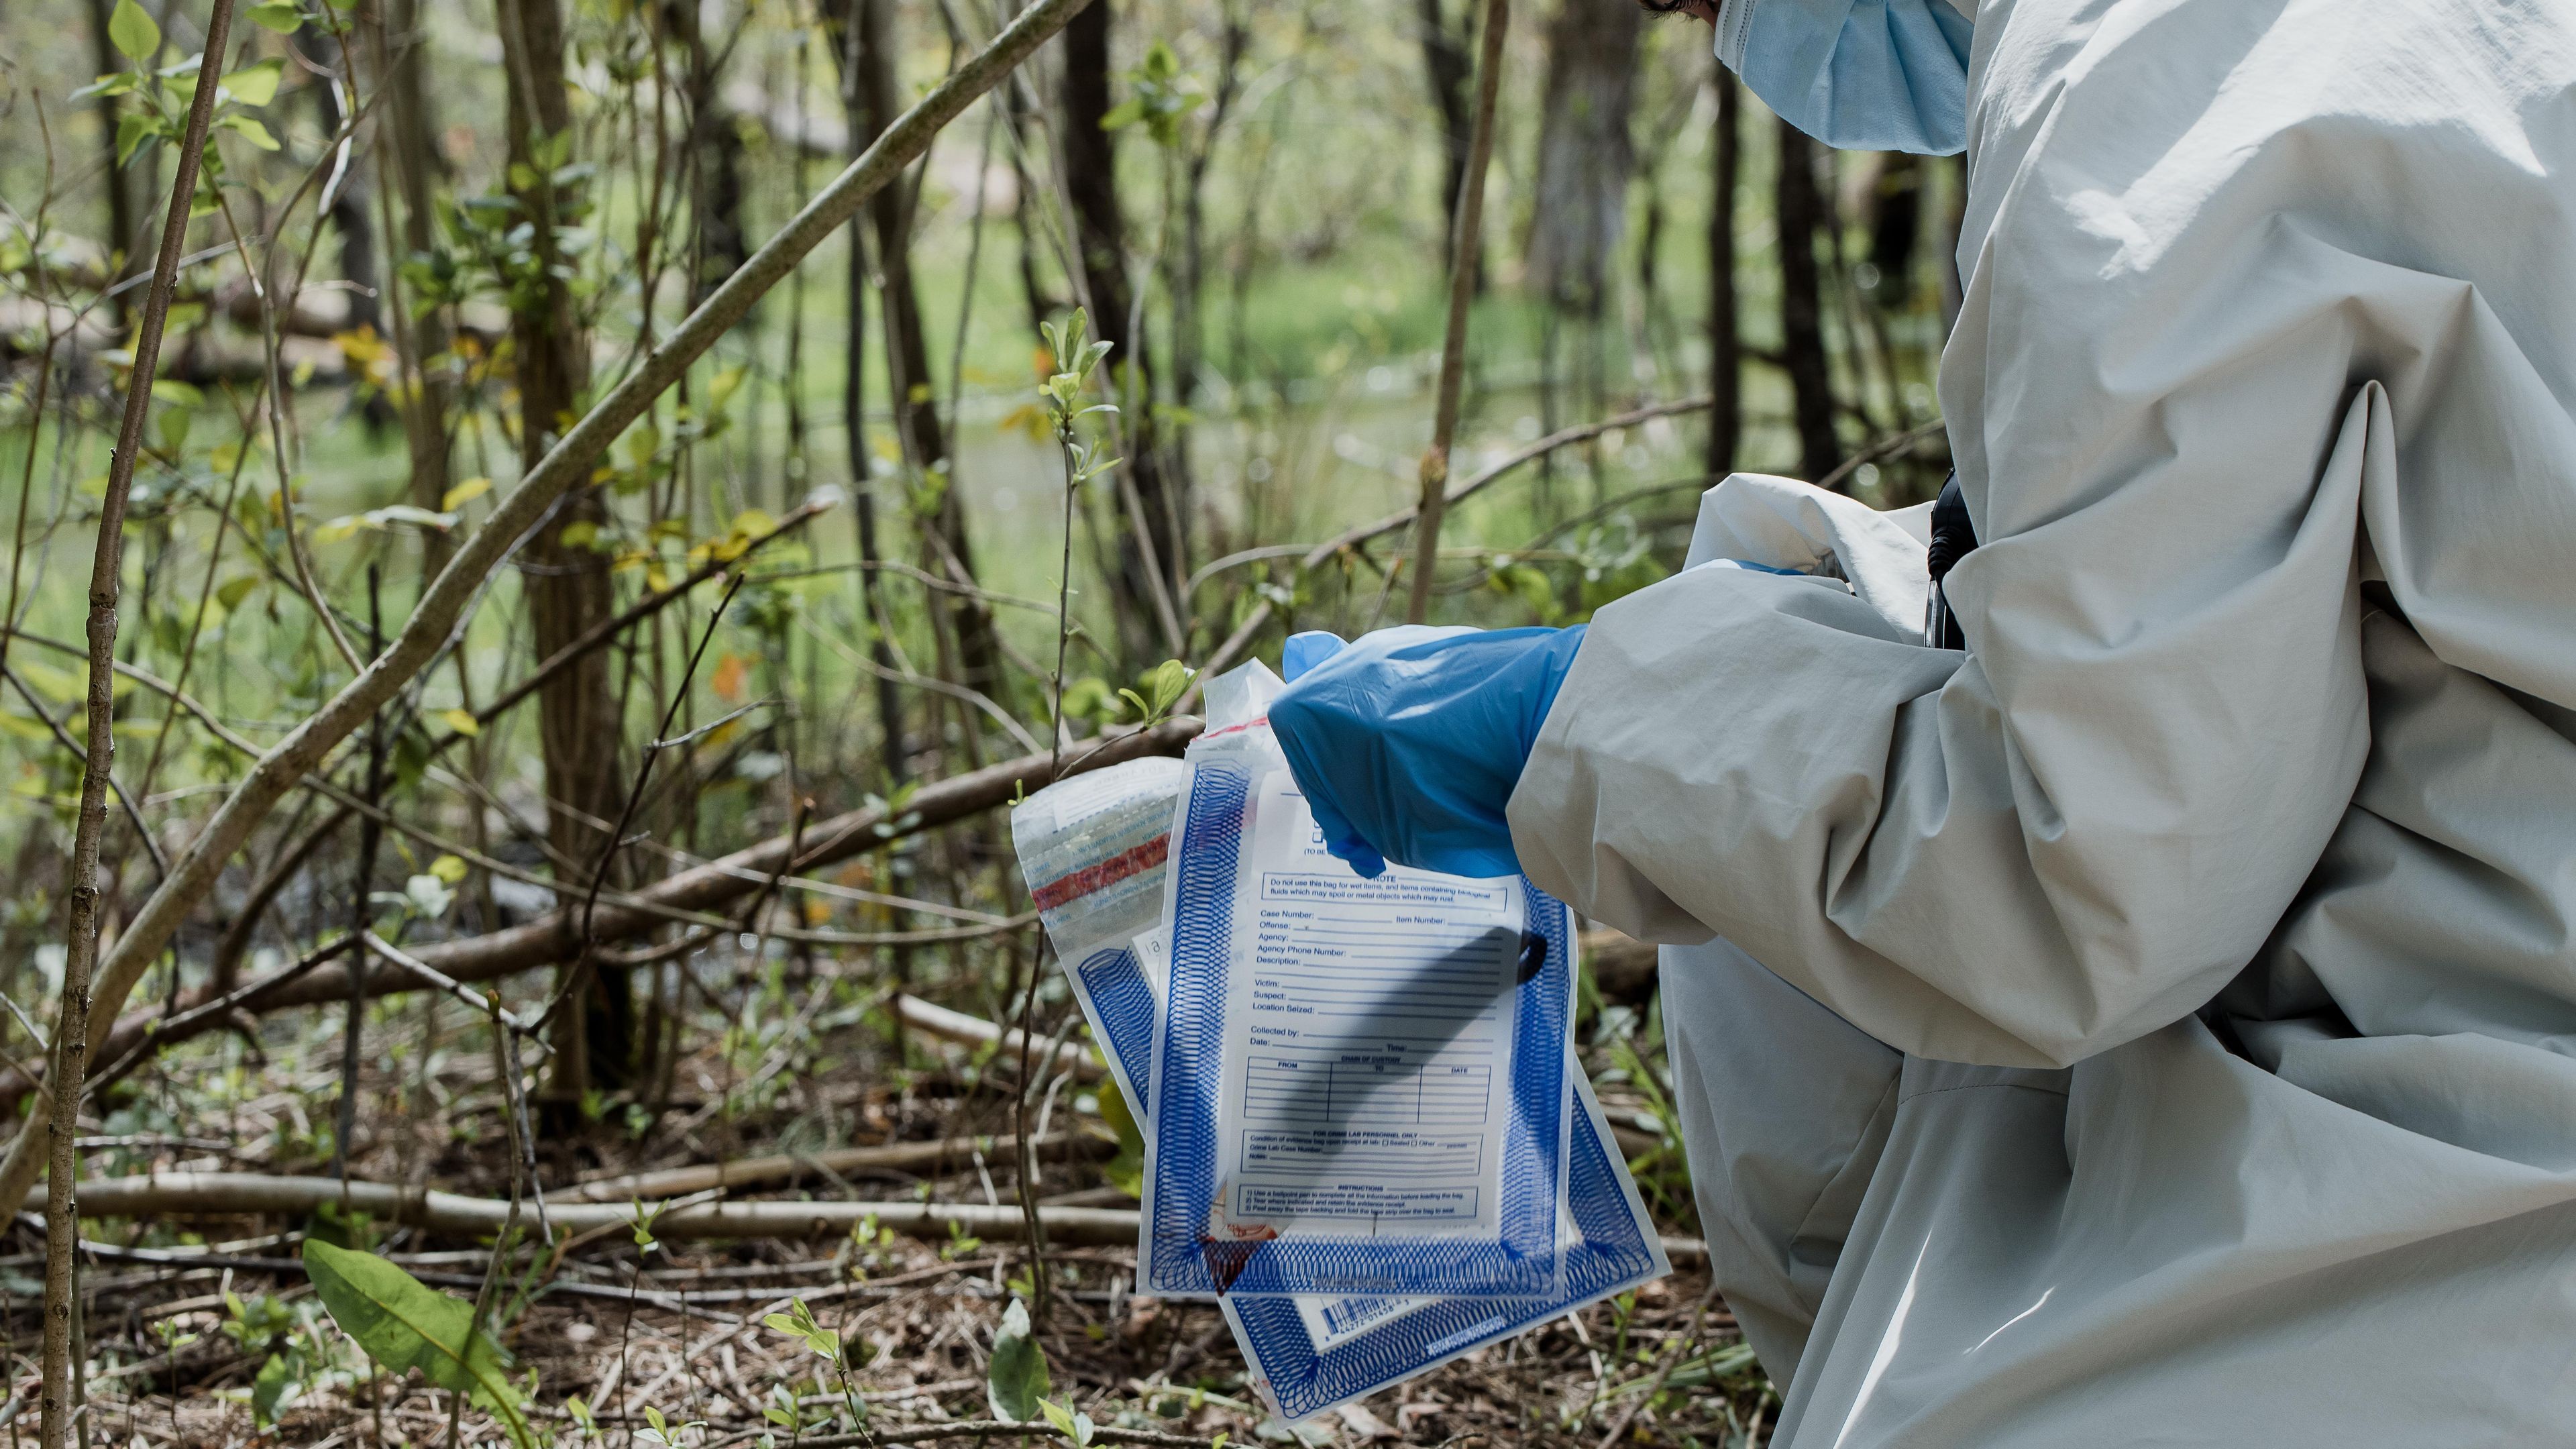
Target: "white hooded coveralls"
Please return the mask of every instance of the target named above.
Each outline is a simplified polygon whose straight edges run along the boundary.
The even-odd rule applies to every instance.
[[[1701,551],[1802,568],[1829,554],[1845,579],[1691,570],[1600,612],[1510,805],[1515,845],[1532,878],[1590,915],[1665,944],[1665,1014],[1698,1194],[1721,1286],[1785,1397],[1777,1442],[1790,1447],[2576,1444],[2576,4],[2566,0],[1986,0],[1976,16],[1962,314],[1941,368],[1944,411],[1981,546],[1949,576],[1967,654],[1923,645],[1920,524],[1780,479],[1733,478],[1704,505]]]

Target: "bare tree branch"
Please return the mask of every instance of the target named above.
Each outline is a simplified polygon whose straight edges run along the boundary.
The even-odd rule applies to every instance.
[[[500,558],[569,487],[584,481],[603,452],[806,255],[927,148],[934,135],[1072,19],[1090,0],[1035,0],[985,48],[932,89],[701,304],[629,375],[595,405],[501,500],[420,599],[394,642],[330,700],[270,750],[221,805],[101,962],[95,999],[85,1002],[91,1028],[102,1033],[233,855],[270,811],[328,752],[392,699],[434,658]],[[0,1210],[15,1211],[43,1169],[31,1117],[0,1167]],[[112,660],[96,650],[93,690],[104,691]],[[118,456],[129,461],[140,438],[140,411],[128,421],[133,440]],[[162,261],[175,270],[176,246],[169,244]],[[218,0],[218,16],[229,17],[229,0]],[[193,177],[195,152],[182,173]]]
[[[88,614],[87,747],[70,874],[69,938],[50,1067],[54,1080],[79,1082],[86,1076],[92,1021],[92,978],[99,938],[99,865],[114,752],[114,671],[126,512],[192,203],[219,87],[201,81],[191,99],[153,277],[135,342],[117,446],[112,456],[93,555]],[[65,1449],[72,1431],[75,1232],[50,1236],[46,1253],[40,1442],[44,1449]],[[55,1222],[76,1218],[78,1092],[60,1094],[47,1115],[48,1215]],[[219,70],[229,32],[233,0],[214,0],[204,55],[207,68]],[[14,1142],[10,1161],[27,1163],[20,1175],[32,1177],[37,1136],[33,1114]],[[22,1183],[7,1201],[13,1212],[31,1183]],[[133,984],[111,985],[118,1003]],[[166,873],[156,896],[170,890]]]
[[[683,871],[633,893],[635,906],[603,898],[593,918],[597,941],[605,945],[646,935],[666,920],[665,911],[714,908],[760,891],[774,874],[806,871],[850,858],[1010,802],[1018,791],[1039,789],[1055,778],[1047,755],[1038,753],[925,786],[893,812],[873,806],[809,824],[794,838],[782,836]],[[98,1058],[120,1064],[140,1046],[160,1049],[222,1027],[232,1008],[260,1012],[346,999],[350,988],[347,970],[307,958],[264,980],[245,983],[227,993],[203,986],[182,994],[174,1012],[150,1010],[127,1016],[99,1034]],[[405,954],[456,983],[487,981],[571,959],[582,943],[578,909],[561,910],[504,931],[415,947]],[[1181,719],[1108,741],[1066,760],[1064,774],[1081,773],[1142,756],[1177,754],[1202,727],[1196,719]],[[416,974],[385,972],[368,975],[367,995],[382,996],[417,989],[425,983]],[[29,1086],[13,1074],[0,1084],[0,1112],[12,1108]],[[947,932],[901,933],[918,940],[953,939]]]

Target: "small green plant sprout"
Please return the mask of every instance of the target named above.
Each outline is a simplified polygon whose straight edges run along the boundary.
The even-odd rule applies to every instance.
[[[843,1343],[838,1331],[822,1326],[815,1318],[809,1306],[801,1298],[792,1301],[789,1312],[769,1314],[763,1321],[765,1325],[779,1334],[802,1341],[809,1350],[837,1368],[842,1366]]]
[[[1047,1421],[1078,1449],[1089,1449],[1094,1441],[1096,1426],[1090,1416],[1049,1398],[1040,1402],[1039,1407]]]
[[[949,1241],[940,1248],[941,1257],[946,1261],[957,1261],[968,1257],[981,1250],[984,1241],[979,1237],[966,1233],[961,1222],[953,1219],[948,1223]]]
[[[564,1407],[584,1442],[597,1442],[601,1437],[601,1430],[595,1412],[585,1400],[577,1395],[565,1399]]]
[[[302,1321],[285,1300],[261,1293],[245,1299],[228,1291],[224,1295],[227,1317],[220,1330],[244,1355],[261,1359],[247,1397],[256,1423],[263,1428],[273,1424],[278,1413],[328,1366],[327,1354],[320,1352],[309,1324]],[[171,1347],[196,1338],[192,1333],[172,1340]]]
[[[704,1424],[698,1421],[690,1421],[677,1424],[671,1424],[657,1408],[646,1406],[643,1410],[648,1426],[637,1433],[636,1442],[657,1449],[683,1449],[683,1435],[692,1430],[703,1428]]]
[[[1176,659],[1168,659],[1138,678],[1139,689],[1122,689],[1117,692],[1134,707],[1138,714],[1140,727],[1150,726],[1161,721],[1192,684],[1197,672]]]
[[[635,1246],[641,1254],[648,1255],[658,1251],[659,1244],[653,1230],[658,1219],[669,1207],[668,1201],[657,1201],[649,1206],[636,1199],[630,1202],[629,1225]]]
[[[762,1417],[768,1423],[785,1430],[792,1436],[800,1435],[807,1422],[801,1403],[794,1389],[786,1383],[771,1385],[771,1403],[762,1409]]]
[[[884,1250],[892,1245],[893,1234],[883,1229],[874,1214],[865,1214],[849,1233],[847,1251],[849,1277],[855,1281],[861,1281],[884,1264]]]
[[[987,1374],[988,1403],[996,1419],[1011,1423],[1027,1423],[1041,1418],[1041,1404],[1052,1387],[1045,1354],[1033,1335],[1025,1302],[1015,1296],[996,1331]]]
[[[152,1331],[161,1344],[165,1353],[172,1353],[199,1340],[201,1335],[184,1327],[177,1318],[165,1318],[151,1324]]]
[[[839,1331],[823,1327],[803,1299],[795,1299],[788,1312],[769,1314],[762,1322],[773,1331],[798,1340],[832,1367],[843,1397],[843,1410],[853,1429],[865,1424],[869,1415],[852,1376],[854,1369],[864,1364],[869,1354],[864,1348],[854,1355]]]
[[[1088,314],[1078,307],[1063,324],[1040,323],[1041,332],[1052,357],[1053,372],[1039,390],[1051,429],[1067,454],[1069,487],[1077,487],[1119,461],[1103,456],[1100,447],[1082,443],[1077,426],[1080,419],[1096,414],[1115,414],[1118,407],[1107,403],[1083,403],[1082,394],[1102,360],[1114,349],[1111,341],[1086,341]]]

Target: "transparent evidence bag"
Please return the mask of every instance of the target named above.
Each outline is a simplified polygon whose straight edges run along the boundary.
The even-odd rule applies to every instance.
[[[1073,776],[1022,801],[1011,820],[1019,862],[1072,991],[1146,1144],[1136,1291],[1154,1296],[1217,1298],[1266,1402],[1287,1421],[1304,1419],[1669,1272],[1658,1238],[1571,1048],[1577,938],[1569,910],[1521,877],[1475,880],[1394,866],[1368,880],[1328,853],[1266,722],[1280,680],[1253,662],[1208,683],[1208,727],[1181,759],[1140,759]]]

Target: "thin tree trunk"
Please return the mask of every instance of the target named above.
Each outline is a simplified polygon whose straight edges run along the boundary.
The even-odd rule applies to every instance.
[[[92,981],[100,930],[99,864],[114,751],[114,673],[125,515],[183,243],[217,88],[201,84],[192,100],[153,276],[136,336],[117,448],[112,455],[93,556],[87,626],[86,754],[69,876],[68,940],[48,1076],[57,1086],[47,1107],[48,1169],[45,1306],[41,1359],[40,1442],[44,1449],[62,1449],[70,1441],[80,1393],[75,1374],[78,1116],[88,1064]],[[221,65],[229,35],[233,0],[214,0],[204,53],[209,65]]]
[[[1415,565],[1406,616],[1412,624],[1425,623],[1438,554],[1451,454],[1462,399],[1466,336],[1473,295],[1474,259],[1478,253],[1487,173],[1493,146],[1498,91],[1510,16],[1508,0],[1484,0],[1476,107],[1471,126],[1470,159],[1456,233],[1452,239],[1446,321],[1435,403],[1433,436],[1417,467],[1419,498],[1414,526]]]
[[[338,174],[330,192],[328,217],[339,244],[340,275],[348,284],[348,329],[366,328],[381,333],[385,330],[379,299],[382,273],[373,223],[370,217],[369,153],[352,138],[345,166],[327,162]],[[310,66],[321,73],[308,86],[317,97],[318,119],[326,136],[337,136],[348,121],[346,87],[355,83],[349,48],[310,24],[289,39]],[[390,415],[380,404],[369,411],[370,426],[380,426]],[[283,299],[290,311],[297,299]]]
[[[1238,96],[1242,61],[1250,43],[1249,22],[1237,0],[1227,0],[1221,15],[1218,69],[1205,127],[1186,162],[1182,198],[1182,241],[1173,284],[1174,313],[1172,355],[1175,394],[1185,420],[1195,408],[1206,352],[1203,305],[1205,257],[1205,182],[1219,136]],[[1189,425],[1184,420],[1174,425],[1166,447],[1186,496],[1194,496]],[[1167,546],[1175,553],[1181,552],[1179,539]]]
[[[511,336],[521,408],[520,459],[523,472],[534,469],[575,414],[588,383],[588,342],[558,268],[558,199],[551,175],[562,160],[572,123],[563,79],[566,53],[561,0],[502,0],[499,14],[508,92],[508,158],[521,185],[511,191],[534,230],[533,250],[544,275],[534,297],[513,313]],[[593,652],[558,674],[539,691],[539,718],[550,842],[557,860],[590,863],[610,854],[598,823],[618,816],[624,799],[617,758],[620,730],[606,652]],[[609,559],[583,540],[566,542],[565,531],[583,523],[595,530],[609,518],[605,501],[596,487],[571,490],[527,548],[524,578],[535,655],[548,658],[614,612]],[[601,963],[567,968],[591,974],[575,1007],[561,1014],[554,1093],[574,1100],[590,1088],[623,1085],[630,1065],[634,1011],[627,971]],[[561,892],[577,892],[586,882],[566,880]]]
[[[1470,35],[1475,7],[1471,0],[1460,6],[1456,26],[1450,25],[1442,0],[1417,0],[1419,35],[1429,96],[1441,123],[1443,150],[1443,191],[1442,265],[1447,268],[1449,245],[1454,241],[1472,141]],[[1479,295],[1483,288],[1481,247],[1476,258],[1474,285]]]
[[[687,54],[687,119],[693,188],[690,203],[695,239],[690,294],[693,307],[738,268],[749,253],[743,210],[746,191],[743,175],[744,142],[734,117],[719,95],[718,58],[707,45],[696,0],[670,0],[664,7],[664,31],[681,39]]]
[[[1134,301],[1127,274],[1124,216],[1117,190],[1114,138],[1102,125],[1111,108],[1111,6],[1101,2],[1088,7],[1066,26],[1061,98],[1063,167],[1075,228],[1075,239],[1090,303],[1092,334],[1111,343],[1112,394],[1124,404],[1123,423],[1128,456],[1122,466],[1132,483],[1141,527],[1118,531],[1117,565],[1110,581],[1123,654],[1131,664],[1141,664],[1160,648],[1158,591],[1152,576],[1158,568],[1167,580],[1160,593],[1176,600],[1188,559],[1168,546],[1189,511],[1164,466],[1156,440],[1154,375],[1149,350],[1132,322]]]
[[[1841,454],[1834,423],[1834,401],[1822,322],[1821,285],[1815,242],[1823,207],[1815,179],[1815,146],[1805,134],[1783,120],[1776,127],[1778,164],[1774,187],[1781,277],[1783,352],[1793,391],[1793,406],[1804,476],[1812,480],[1825,478],[1839,463]]]
[[[866,426],[866,298],[872,284],[865,233],[868,215],[854,214],[847,227],[847,302],[843,406],[860,561],[859,596],[873,669],[873,688],[882,737],[884,773],[889,790],[903,783],[909,775],[901,700],[894,680],[896,665],[885,631],[891,621],[883,599],[876,491]],[[851,155],[863,154],[868,142],[861,139],[870,111],[859,78],[864,37],[859,27],[850,23],[849,0],[841,0],[824,12],[837,31],[835,53],[839,65]]]
[[[117,159],[118,135],[125,104],[117,93],[109,92],[96,98],[101,117],[102,181],[106,194],[108,218],[107,250],[111,259],[109,282],[116,282],[132,274],[134,257],[127,254],[121,267],[113,259],[139,246],[131,177]],[[101,77],[121,70],[125,63],[108,35],[113,0],[88,0],[87,6],[94,64]],[[127,293],[118,293],[110,298],[111,317],[120,332],[128,321]]]
[[[939,480],[939,499],[926,524],[935,544],[971,580],[974,576],[973,550],[954,473],[954,463],[941,421],[920,306],[910,267],[914,192],[909,187],[888,187],[871,202],[884,313],[889,400],[912,467]],[[865,124],[854,128],[853,145],[870,144],[903,107],[894,70],[893,36],[888,0],[855,0],[858,31],[856,80]],[[999,655],[990,610],[972,594],[949,592],[943,597],[957,646],[960,682],[988,694],[997,683]],[[938,571],[944,560],[932,559],[928,565]]]
[[[402,244],[407,253],[428,254],[435,245],[432,181],[440,170],[429,98],[427,36],[419,15],[419,0],[386,0],[382,100],[385,130],[379,152],[402,201]],[[409,359],[417,372],[418,389],[409,411],[410,498],[415,506],[438,512],[452,481],[451,442],[446,426],[455,409],[457,384],[450,352],[452,337],[444,310],[432,307],[415,318],[394,317],[398,334],[407,334]],[[444,567],[454,545],[443,531],[423,530],[423,586]]]
[[[1595,0],[1562,0],[1547,29],[1547,61],[1529,263],[1537,286],[1556,305],[1576,315],[1595,319],[1602,307],[1611,259],[1617,254],[1625,232],[1628,184],[1636,160],[1629,131],[1645,11],[1634,5],[1604,5]]]
[[[1629,183],[1637,161],[1629,130],[1645,13],[1636,5],[1604,6],[1593,0],[1562,0],[1547,29],[1548,66],[1544,89],[1530,252],[1534,281],[1556,312],[1573,322],[1576,411],[1579,416],[1598,416],[1604,403],[1603,329],[1609,301],[1610,266],[1625,237]],[[1582,450],[1596,506],[1603,501],[1605,484],[1597,445]]]
[[[1713,154],[1712,201],[1708,231],[1710,380],[1711,406],[1705,469],[1712,482],[1734,472],[1742,428],[1741,395],[1742,348],[1736,277],[1736,194],[1741,162],[1741,85],[1723,64],[1715,68],[1718,120]]]

